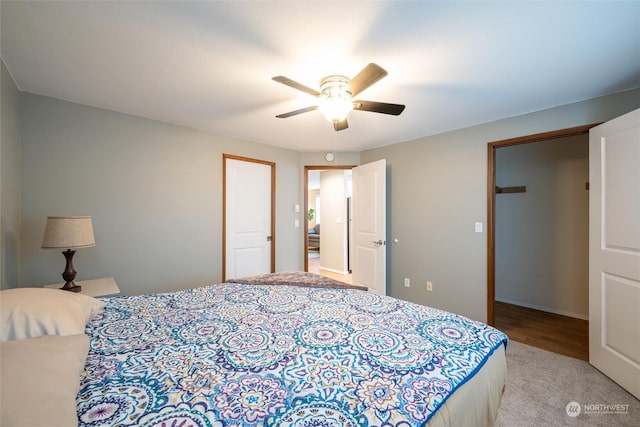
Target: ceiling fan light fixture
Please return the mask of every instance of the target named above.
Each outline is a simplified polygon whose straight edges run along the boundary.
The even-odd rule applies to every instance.
[[[349,112],[353,110],[353,103],[350,98],[336,97],[338,98],[321,98],[319,104],[319,109],[329,122],[340,121],[346,118]]]
[[[344,120],[347,116],[349,112],[353,110],[354,106],[351,98],[351,94],[348,89],[349,79],[343,76],[335,75],[324,78],[320,83],[321,91],[319,98],[319,109],[327,119],[331,122]]]

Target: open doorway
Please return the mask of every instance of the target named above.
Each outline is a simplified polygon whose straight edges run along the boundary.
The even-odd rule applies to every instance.
[[[342,166],[305,166],[304,175],[304,210],[307,221],[303,236],[304,246],[305,271],[323,275],[347,283],[351,283],[350,258],[350,210],[349,206],[350,196],[350,177],[353,164]]]
[[[488,171],[488,323],[502,329],[514,340],[584,360],[588,358],[588,131],[593,125],[585,126],[490,143]]]

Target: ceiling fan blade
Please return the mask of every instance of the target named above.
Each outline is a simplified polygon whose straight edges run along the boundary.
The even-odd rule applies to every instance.
[[[272,80],[309,94],[318,98],[321,93],[315,90],[295,81],[283,76],[274,76]]]
[[[353,78],[350,80],[349,87],[349,91],[354,98],[355,96],[387,75],[387,71],[375,63],[370,63]]]
[[[335,120],[333,121],[334,131],[340,131],[348,128],[348,123],[346,118],[342,120]]]
[[[393,115],[399,115],[405,110],[405,105],[368,101],[358,100],[354,102],[354,110],[359,110],[386,114]]]
[[[280,114],[275,117],[279,118],[286,118],[290,117],[304,113],[316,110],[318,109],[318,106],[311,106],[309,107],[308,107],[292,111],[286,113]]]

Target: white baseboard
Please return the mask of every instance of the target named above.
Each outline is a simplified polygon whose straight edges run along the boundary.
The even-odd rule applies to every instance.
[[[319,265],[319,270],[323,270],[339,274],[344,275],[346,275],[350,273],[347,271],[342,271],[326,267],[320,266]]]
[[[511,304],[533,309],[561,315],[565,316],[579,319],[584,320],[588,320],[589,316],[584,314],[569,312],[570,311],[560,310],[556,309],[522,302],[503,298],[495,298],[495,301]]]

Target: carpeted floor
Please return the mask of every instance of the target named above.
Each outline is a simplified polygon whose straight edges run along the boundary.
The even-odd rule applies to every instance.
[[[557,354],[516,342],[510,340],[507,350],[507,383],[496,423],[497,427],[557,426],[578,426],[582,427],[601,426],[623,426],[636,427],[640,426],[640,401],[634,397],[586,362]],[[575,418],[567,415],[567,405],[575,401],[578,405],[573,405],[573,409],[580,408],[580,413]],[[608,407],[604,405],[618,405]]]

